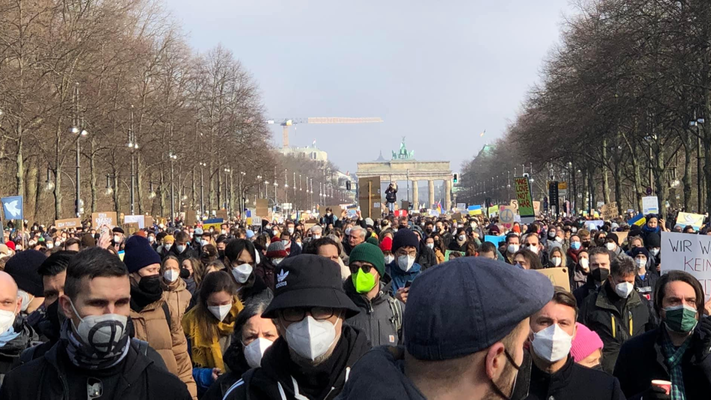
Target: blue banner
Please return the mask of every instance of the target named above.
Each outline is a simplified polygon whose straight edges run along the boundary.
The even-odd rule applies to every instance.
[[[5,220],[24,220],[23,209],[23,196],[12,196],[12,197],[1,198],[4,214]]]

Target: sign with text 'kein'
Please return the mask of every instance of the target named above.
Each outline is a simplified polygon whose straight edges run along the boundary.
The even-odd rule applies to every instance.
[[[711,236],[686,234],[682,233],[661,232],[661,273],[663,274],[672,270],[679,270],[687,272],[694,276],[701,284],[706,295],[706,302],[711,294]]]
[[[4,214],[5,220],[23,220],[23,196],[12,196],[12,197],[1,198]]]

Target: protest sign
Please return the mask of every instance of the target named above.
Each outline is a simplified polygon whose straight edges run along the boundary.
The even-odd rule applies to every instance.
[[[141,215],[128,215],[124,216],[124,224],[134,223],[138,224],[139,229],[141,229],[145,228],[145,216]]]
[[[585,221],[585,225],[584,223],[585,228],[589,230],[590,231],[597,230],[604,225],[604,221],[602,220],[591,220],[589,221]]]
[[[515,221],[515,210],[508,206],[499,206],[499,220],[502,225],[508,230],[512,229]]]
[[[541,202],[539,201],[533,201],[533,205],[534,211],[536,216],[539,216],[541,212]]]
[[[401,209],[394,211],[394,216],[397,217],[404,217],[408,215],[408,213],[407,209]]]
[[[658,196],[648,196],[642,198],[643,213],[644,215],[653,214],[659,214],[658,200]]]
[[[606,220],[611,220],[615,218],[619,215],[617,203],[616,202],[612,202],[608,204],[604,204],[601,208],[602,219]]]
[[[71,219],[67,219],[55,220],[55,225],[56,229],[60,230],[69,229],[73,229],[82,226],[81,221],[79,218],[69,218]]]
[[[500,244],[506,240],[506,236],[504,235],[500,236],[492,235],[485,235],[485,242],[489,242],[493,244],[498,248]]]
[[[514,181],[519,210],[519,213],[525,223],[533,222],[536,212],[534,209],[534,203],[532,199],[529,180],[528,177],[515,177]]]
[[[402,200],[400,209],[405,210],[409,210],[410,208],[410,202],[406,200]]]
[[[663,274],[672,270],[679,270],[687,272],[694,276],[701,284],[708,301],[711,294],[711,236],[705,235],[694,235],[679,233],[667,232],[663,231],[661,234],[661,273]]]
[[[268,200],[266,199],[257,199],[256,202],[256,212],[255,210],[256,215],[262,218],[266,218],[268,215],[269,210],[268,209]]]
[[[131,223],[124,223],[122,226],[122,230],[123,228],[125,236],[130,236],[137,232],[140,228],[138,223],[134,222],[129,222]]]
[[[185,221],[184,219],[185,224],[192,226],[197,220],[197,215],[195,211],[190,209],[185,211],[185,217]]]
[[[510,207],[511,207],[518,212],[518,208],[519,208],[518,204],[518,200],[517,199],[514,199],[510,200]]]
[[[97,229],[104,225],[106,225],[112,228],[117,225],[117,216],[116,212],[98,212],[96,213],[92,213],[92,226]]]
[[[145,216],[144,221],[144,226],[148,228],[152,228],[154,224],[154,220],[153,217],[149,216]]]
[[[499,207],[498,205],[494,205],[494,206],[489,207],[487,211],[489,217],[495,216],[498,215]]]
[[[448,261],[452,260],[459,257],[453,257],[455,258],[449,257],[453,254],[457,254],[461,257],[465,257],[466,253],[464,252],[457,251],[453,250],[446,250],[445,253],[445,262]]]
[[[691,226],[698,231],[702,227],[704,219],[704,215],[690,213],[680,212],[677,217],[676,224],[681,226],[682,228],[686,226]]]
[[[223,209],[220,209],[219,211],[218,209],[215,215],[217,218],[221,218],[225,220],[229,219],[228,218],[227,210]]]
[[[456,211],[461,212],[465,211],[467,209],[466,204],[467,203],[457,203],[456,207]]]
[[[380,217],[381,213],[381,204],[382,198],[380,177],[372,177],[370,178],[360,178],[358,185],[358,203],[360,207],[362,218],[370,218],[374,219]]]
[[[462,214],[458,212],[452,215],[452,220],[457,221],[461,221],[462,219]]]
[[[551,282],[554,286],[559,286],[564,288],[568,291],[570,291],[570,278],[568,273],[568,269],[564,267],[557,268],[548,268],[536,270],[549,278]]]
[[[618,245],[621,246],[625,243],[628,237],[629,232],[614,232],[617,236],[619,241]]]
[[[210,230],[219,232],[221,228],[222,222],[214,222],[212,223],[204,223],[202,226],[203,232],[210,232]]]

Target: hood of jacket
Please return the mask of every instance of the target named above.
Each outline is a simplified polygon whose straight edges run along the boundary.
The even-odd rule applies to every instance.
[[[345,400],[365,399],[396,400],[410,399],[415,400],[424,400],[425,396],[416,388],[414,384],[404,373],[404,347],[381,346],[375,348],[362,357],[360,361],[355,365],[345,386],[339,398]]]

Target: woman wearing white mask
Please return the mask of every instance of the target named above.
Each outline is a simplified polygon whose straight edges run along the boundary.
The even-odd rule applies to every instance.
[[[263,355],[280,336],[273,319],[260,317],[271,300],[270,292],[268,296],[259,296],[252,299],[239,314],[235,322],[234,332],[230,346],[224,354],[223,359],[225,366],[229,371],[221,375],[200,400],[222,400],[224,396],[232,385],[241,379],[242,375],[250,369],[260,367]]]
[[[583,286],[587,283],[590,271],[589,258],[588,249],[580,249],[577,255],[578,261],[575,265],[575,268],[572,275],[571,284],[571,292]]]
[[[254,246],[250,241],[243,239],[234,239],[228,243],[225,249],[225,255],[224,262],[237,288],[238,297],[241,302],[245,303],[251,298],[265,291],[269,290],[264,280],[257,269],[260,264],[261,260],[258,256]]]
[[[193,368],[193,376],[198,387],[198,396],[202,395],[225,369],[222,355],[230,346],[237,316],[243,307],[236,295],[236,287],[227,272],[219,271],[206,276],[200,289],[199,296],[196,306],[186,313],[181,322],[188,341]]]
[[[548,267],[553,268],[567,267],[567,260],[561,247],[559,246],[553,246],[549,251],[549,263]]]
[[[187,289],[186,282],[180,276],[180,266],[177,257],[170,255],[163,260],[160,271],[164,293],[167,302],[179,312],[180,319],[186,311],[192,297],[191,293]]]

